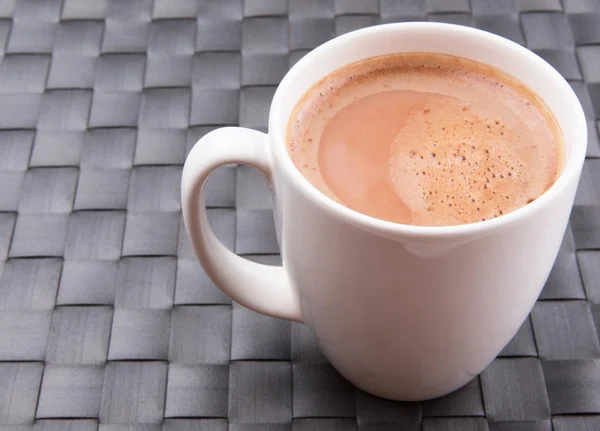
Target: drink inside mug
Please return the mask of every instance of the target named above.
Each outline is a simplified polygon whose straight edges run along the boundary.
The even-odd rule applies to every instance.
[[[307,91],[295,108],[287,126],[286,141],[289,154],[298,170],[321,192],[346,207],[376,218],[403,224],[430,226],[447,226],[471,223],[498,217],[528,204],[544,193],[560,175],[564,161],[564,145],[561,131],[551,111],[535,93],[513,77],[494,67],[461,57],[432,53],[400,53],[372,58],[348,65],[328,75]]]

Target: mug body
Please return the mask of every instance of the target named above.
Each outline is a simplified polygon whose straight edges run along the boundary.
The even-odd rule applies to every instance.
[[[404,23],[379,26],[353,32],[324,44],[300,60],[284,78],[274,97],[269,120],[269,145],[274,171],[271,180],[275,201],[274,210],[284,269],[300,300],[303,320],[314,332],[321,348],[333,365],[352,383],[373,394],[398,400],[419,400],[437,397],[461,387],[482,371],[512,338],[531,310],[547,278],[558,252],[568,221],[585,155],[587,138],[585,118],[579,102],[566,81],[547,63],[521,46],[489,33],[460,26],[432,23]],[[427,227],[400,225],[375,219],[355,212],[329,199],[314,188],[294,166],[286,151],[285,131],[292,109],[309,88],[328,74],[346,65],[367,58],[402,52],[432,52],[456,55],[482,62],[501,69],[521,81],[545,101],[560,125],[566,147],[564,169],[556,183],[542,196],[527,206],[493,220],[461,226]]]

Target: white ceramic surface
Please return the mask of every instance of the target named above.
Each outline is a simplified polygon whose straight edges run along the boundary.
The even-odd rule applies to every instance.
[[[192,150],[184,167],[182,181],[182,203],[185,226],[199,260],[216,285],[236,301],[259,312],[306,323],[313,330],[326,357],[350,382],[377,396],[400,400],[421,400],[441,396],[463,386],[486,367],[514,335],[534,305],[553,265],[569,218],[586,151],[587,138],[585,117],[579,102],[569,85],[551,66],[527,49],[496,35],[465,27],[435,23],[402,23],[372,27],[341,36],[317,48],[297,63],[284,78],[274,97],[269,117],[269,135],[241,128],[223,128],[205,135]],[[311,86],[327,74],[347,64],[374,56],[407,51],[447,53],[473,59],[502,69],[525,83],[545,101],[560,123],[566,146],[566,165],[560,178],[545,194],[527,206],[498,218],[473,224],[449,227],[423,227],[400,225],[375,219],[341,206],[317,191],[295,168],[286,151],[284,136],[287,120],[296,102]],[[265,266],[239,258],[218,242],[207,223],[202,188],[208,176],[216,167],[230,163],[247,163],[262,170],[274,193],[274,213],[283,262],[282,268]]]

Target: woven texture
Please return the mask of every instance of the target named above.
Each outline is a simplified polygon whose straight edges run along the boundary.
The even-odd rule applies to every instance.
[[[597,121],[600,115],[600,0],[579,0],[1,0],[0,5],[0,431],[313,431],[322,430],[525,431],[588,431],[600,429],[600,169]],[[211,283],[195,259],[181,222],[179,181],[185,156],[197,139],[218,126],[239,125],[265,130],[268,107],[276,86],[289,67],[311,49],[334,36],[377,23],[417,20],[453,22],[489,30],[529,47],[551,63],[568,79],[584,105],[589,127],[589,151],[570,224],[555,267],[534,310],[513,341],[479,377],[460,390],[441,399],[420,403],[401,403],[379,400],[351,386],[326,362],[305,326],[255,314],[232,303]],[[277,265],[280,260],[273,228],[270,195],[262,177],[253,168],[228,166],[213,174],[207,187],[208,217],[219,238],[231,249],[256,261]]]

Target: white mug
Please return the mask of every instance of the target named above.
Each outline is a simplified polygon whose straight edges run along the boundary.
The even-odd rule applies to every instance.
[[[190,151],[182,174],[182,207],[186,229],[198,259],[217,286],[239,303],[260,313],[301,322],[311,327],[325,356],[342,375],[357,386],[375,395],[396,400],[423,400],[441,396],[463,386],[482,371],[510,341],[531,310],[551,270],[565,232],[586,153],[587,140],[586,123],[581,105],[567,82],[550,65],[526,48],[496,35],[466,27],[436,23],[396,23],[362,29],[331,40],[306,55],[286,75],[275,93],[270,112],[268,134],[236,127],[218,129],[204,136]],[[351,63],[371,57],[402,52],[432,52],[460,56],[494,66],[519,79],[545,101],[561,127],[565,145],[565,167],[554,185],[535,201],[515,211],[494,219],[466,225],[438,227],[409,226],[375,219],[334,202],[311,185],[295,167],[286,150],[285,131],[292,109],[310,87],[328,74]],[[209,175],[219,166],[232,163],[252,164],[263,172],[273,192],[275,224],[283,262],[281,267],[266,266],[243,259],[226,249],[213,235],[205,213],[203,187]]]

